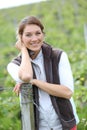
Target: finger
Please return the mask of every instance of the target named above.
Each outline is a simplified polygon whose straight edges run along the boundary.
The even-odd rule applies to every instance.
[[[20,88],[21,84],[16,84],[13,90],[14,93],[15,91],[15,93],[20,91]]]
[[[14,91],[17,95],[18,96],[20,91],[18,89],[14,89],[16,90]]]
[[[16,84],[13,90],[14,91],[16,91],[18,84]]]

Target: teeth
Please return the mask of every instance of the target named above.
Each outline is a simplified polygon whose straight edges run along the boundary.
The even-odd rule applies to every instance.
[[[37,44],[35,43],[30,43],[33,44]]]
[[[37,45],[37,43],[33,43],[30,45]]]

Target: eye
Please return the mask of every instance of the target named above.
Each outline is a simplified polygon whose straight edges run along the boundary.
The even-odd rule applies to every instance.
[[[40,32],[36,32],[36,35],[40,35],[42,33]]]
[[[25,35],[28,37],[31,37],[32,35],[33,34],[29,33]]]

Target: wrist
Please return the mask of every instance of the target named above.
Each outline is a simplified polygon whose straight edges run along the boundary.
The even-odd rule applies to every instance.
[[[27,48],[24,46],[21,47],[21,52],[23,52],[27,51]]]
[[[32,79],[28,82],[33,85],[35,84],[35,79]]]
[[[29,56],[28,51],[26,47],[22,47],[21,49],[21,53],[24,55],[28,55],[29,58]]]

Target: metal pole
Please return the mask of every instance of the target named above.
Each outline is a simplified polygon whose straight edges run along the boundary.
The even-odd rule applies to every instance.
[[[20,95],[20,104],[22,119],[22,130],[35,130],[34,114],[33,97],[32,90],[32,85],[31,84],[23,83],[21,87],[21,88],[20,92],[21,90]]]

